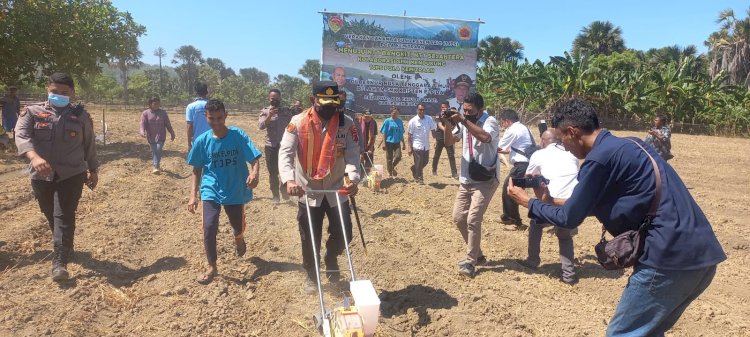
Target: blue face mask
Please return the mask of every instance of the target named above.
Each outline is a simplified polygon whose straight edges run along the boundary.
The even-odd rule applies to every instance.
[[[48,95],[48,100],[52,106],[60,108],[68,106],[70,102],[70,100],[68,96],[61,95],[50,93]]]

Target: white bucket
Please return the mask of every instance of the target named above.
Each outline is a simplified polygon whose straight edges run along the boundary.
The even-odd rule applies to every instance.
[[[350,282],[350,291],[354,300],[354,304],[357,308],[359,313],[363,320],[364,324],[364,330],[365,336],[373,336],[376,330],[378,324],[380,312],[380,300],[370,280],[359,280]]]

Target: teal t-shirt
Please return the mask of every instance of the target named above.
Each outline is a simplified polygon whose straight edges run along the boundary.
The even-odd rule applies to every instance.
[[[201,168],[203,172],[200,188],[201,201],[212,201],[224,205],[236,205],[248,203],[252,198],[252,190],[247,187],[246,182],[249,172],[246,162],[253,162],[261,157],[261,153],[246,133],[239,128],[231,126],[225,137],[219,139],[214,137],[214,132],[210,130],[200,135],[194,142],[186,163],[196,168]]]
[[[380,131],[386,138],[386,143],[398,143],[402,141],[405,130],[404,127],[403,122],[400,118],[395,120],[391,118],[387,118],[383,123],[381,127]]]

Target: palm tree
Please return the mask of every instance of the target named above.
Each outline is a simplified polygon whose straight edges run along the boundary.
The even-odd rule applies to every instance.
[[[162,58],[163,58],[167,55],[165,49],[161,47],[158,47],[158,48],[154,50],[153,55],[158,57],[159,59],[159,95],[161,96],[163,92],[163,86],[162,65]]]
[[[729,84],[750,88],[750,8],[747,9],[747,16],[743,19],[738,19],[735,15],[733,10],[729,9],[722,11],[719,15],[717,22],[721,24],[720,30],[711,34],[705,44],[710,50],[710,61],[709,74],[715,78],[723,71],[727,72],[727,80]]]
[[[507,37],[489,36],[479,42],[478,61],[484,64],[491,65],[498,65],[502,62],[513,62],[515,63],[523,59],[523,54],[524,46],[519,42]]]
[[[599,54],[609,55],[614,52],[621,52],[625,50],[625,43],[622,37],[622,29],[618,26],[614,26],[610,21],[594,21],[588,26],[582,29],[573,42],[573,53],[574,57],[578,57],[583,54],[592,55],[601,55]]]
[[[186,87],[187,92],[190,93],[198,76],[198,69],[197,65],[204,62],[201,51],[191,45],[185,45],[178,48],[175,53],[171,62],[174,64],[182,63],[177,69],[181,76]]]

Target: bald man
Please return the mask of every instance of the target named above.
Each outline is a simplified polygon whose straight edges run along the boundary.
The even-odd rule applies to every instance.
[[[579,163],[576,157],[564,149],[551,130],[547,130],[542,133],[541,140],[542,149],[537,151],[531,156],[525,176],[543,176],[550,181],[546,188],[535,188],[534,192],[539,200],[551,204],[562,205],[571,194],[577,183],[578,168]],[[577,229],[567,229],[556,227],[555,232],[558,238],[562,270],[561,281],[570,285],[577,283],[574,264],[574,247],[572,238],[576,233]],[[540,257],[540,244],[543,232],[543,227],[551,225],[544,223],[536,222],[532,220],[529,227],[528,250],[528,258],[518,263],[535,270],[541,262]]]

